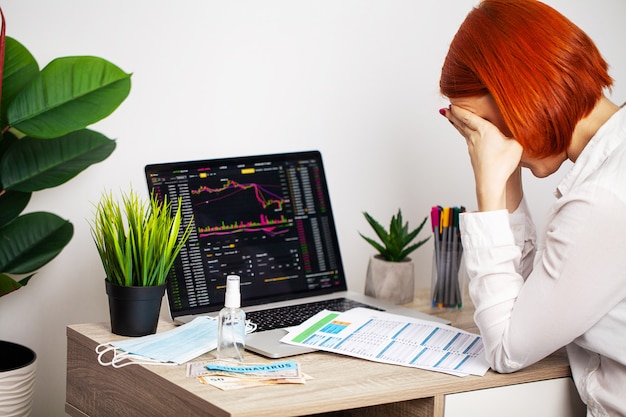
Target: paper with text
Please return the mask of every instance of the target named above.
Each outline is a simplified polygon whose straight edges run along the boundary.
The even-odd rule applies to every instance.
[[[465,376],[470,374],[483,376],[490,367],[484,356],[482,338],[478,335],[463,331],[450,326],[432,322],[378,311],[365,308],[356,308],[346,312],[340,313],[324,310],[289,332],[281,341],[285,343],[304,346],[374,361],[443,372],[459,376]]]

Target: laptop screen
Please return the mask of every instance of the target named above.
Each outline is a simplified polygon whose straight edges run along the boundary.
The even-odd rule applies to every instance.
[[[166,197],[174,203],[182,198],[183,228],[192,220],[193,233],[176,260],[168,280],[168,296],[172,317],[218,311],[223,307],[226,276],[230,274],[240,274],[242,305],[247,306],[347,290],[321,156],[318,151],[304,152],[146,165],[145,171],[149,190],[162,200]]]

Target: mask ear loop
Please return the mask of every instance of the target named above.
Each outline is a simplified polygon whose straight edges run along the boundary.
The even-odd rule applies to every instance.
[[[98,355],[98,363],[102,366],[111,366],[115,367],[115,364],[120,360],[119,357],[118,348],[107,343],[104,343],[96,346],[95,351]],[[112,351],[114,355],[110,361],[104,361],[104,355]]]
[[[96,346],[95,351],[98,355],[98,363],[103,366],[111,366],[118,369],[126,366],[135,364],[146,365],[158,365],[175,366],[178,364],[171,362],[163,362],[128,353],[108,343],[104,343]],[[110,361],[106,361],[102,358],[105,354],[112,351],[113,353],[113,357]]]

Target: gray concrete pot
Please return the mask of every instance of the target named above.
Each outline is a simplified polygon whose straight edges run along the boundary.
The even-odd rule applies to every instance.
[[[413,301],[415,290],[415,283],[414,262],[409,258],[401,262],[390,262],[385,260],[379,255],[375,255],[370,258],[366,277],[365,288],[365,294],[379,299],[384,300],[397,304],[405,304]]]

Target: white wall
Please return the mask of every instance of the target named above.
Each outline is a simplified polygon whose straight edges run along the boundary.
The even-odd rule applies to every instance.
[[[10,0],[2,3],[7,22],[7,32],[30,48],[42,67],[56,56],[88,54],[105,57],[133,74],[130,98],[110,117],[95,128],[118,140],[118,148],[111,157],[60,188],[36,194],[28,210],[48,210],[70,219],[75,224],[75,237],[63,253],[37,275],[26,288],[0,300],[0,337],[29,345],[40,355],[35,415],[63,416],[65,372],[65,325],[73,323],[108,320],[103,271],[89,232],[92,205],[104,189],[127,189],[130,185],[147,194],[142,170],[146,163],[320,148],[325,158],[342,251],[351,289],[362,291],[368,257],[374,252],[356,233],[369,231],[360,211],[366,210],[384,222],[399,208],[414,226],[437,204],[474,206],[472,175],[463,141],[437,112],[446,102],[438,94],[439,73],[450,39],[476,0],[421,1],[415,0],[291,0],[243,1],[187,0],[182,2],[151,0]],[[611,74],[617,82],[614,92],[616,102],[626,101],[626,52],[622,46],[626,35],[626,3],[622,0],[547,0],[586,30],[595,40],[612,66]],[[551,179],[539,180],[528,177],[527,194],[533,211],[541,217],[552,199],[552,191],[561,172]],[[416,254],[419,287],[429,287],[432,247],[430,243]]]

